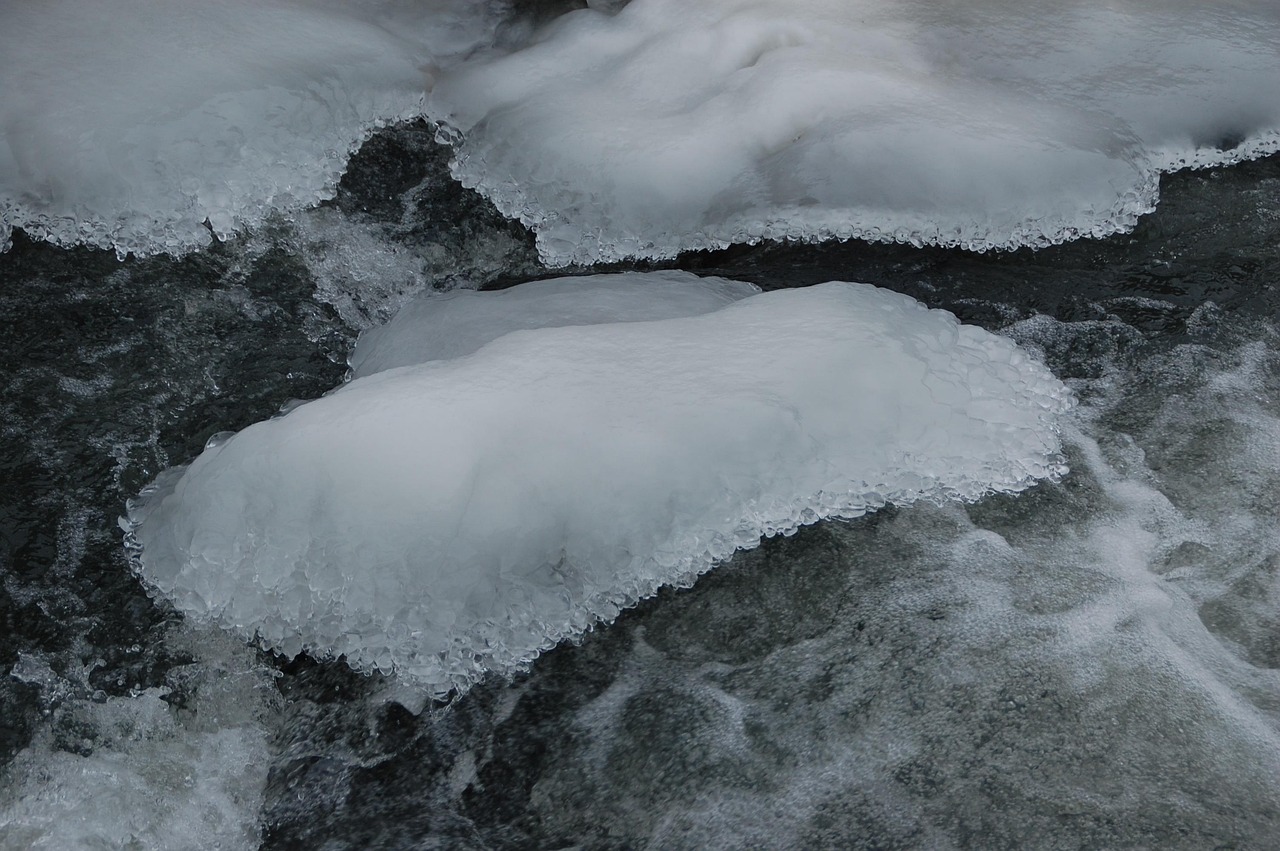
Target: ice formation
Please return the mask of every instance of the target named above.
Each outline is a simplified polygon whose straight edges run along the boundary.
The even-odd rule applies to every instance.
[[[1280,5],[1262,0],[1207,4],[1186,0],[1057,2],[826,0],[634,0],[614,15],[586,8],[553,22],[539,41],[512,55],[464,64],[442,78],[427,103],[445,138],[459,143],[453,173],[537,232],[542,258],[551,265],[673,255],[680,251],[771,239],[859,238],[974,248],[1034,246],[1128,229],[1155,204],[1160,170],[1237,161],[1280,150]]]
[[[974,506],[919,506],[869,524],[834,524],[739,559],[709,583],[628,623],[622,638],[592,649],[613,656],[607,687],[584,686],[570,716],[540,735],[525,724],[476,759],[480,778],[515,747],[538,753],[536,792],[524,817],[546,837],[608,836],[619,847],[678,849],[805,848],[1150,848],[1269,847],[1280,810],[1280,525],[1280,352],[1275,328],[1241,323],[1242,348],[1204,333],[1220,319],[1194,321],[1196,341],[1172,346],[1116,319],[1063,322],[1038,315],[1009,329],[1059,359],[1068,352],[1085,405],[1062,429],[1073,467],[1070,485]],[[546,695],[595,677],[600,655],[580,654],[574,662],[541,671]]]
[[[1062,471],[1055,417],[1072,403],[1067,388],[1012,343],[899,295],[866,285],[837,283],[755,295],[702,315],[657,321],[546,328],[508,333],[465,357],[402,367],[355,380],[327,396],[210,446],[189,467],[170,470],[130,506],[126,529],[136,568],[147,583],[196,620],[212,620],[282,651],[340,655],[358,669],[391,671],[438,694],[465,688],[489,671],[510,672],[527,664],[543,650],[667,585],[686,585],[735,550],[826,517],[852,517],[884,505],[1016,491]]]
[[[362,333],[350,359],[353,379],[395,367],[462,356],[507,333],[527,329],[626,321],[647,321],[703,314],[760,291],[754,284],[713,277],[701,278],[688,272],[672,271],[558,278],[528,283],[496,292],[457,290],[442,294],[426,294],[404,306],[388,324]]]
[[[432,73],[492,39],[507,4],[498,0],[362,0],[353,4],[331,0],[228,0],[224,2],[121,0],[107,4],[86,0],[0,4],[0,210],[0,247],[15,227],[60,245],[85,244],[139,254],[178,253],[259,222],[271,209],[301,207],[331,197],[350,152],[377,124],[417,115]]]

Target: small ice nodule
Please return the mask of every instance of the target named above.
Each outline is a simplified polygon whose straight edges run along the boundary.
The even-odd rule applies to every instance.
[[[136,569],[148,585],[198,621],[213,621],[288,654],[342,655],[356,669],[391,672],[438,695],[465,689],[490,671],[506,674],[527,666],[539,653],[669,585],[684,586],[736,550],[819,519],[856,516],[881,506],[1016,491],[1064,471],[1055,418],[1074,403],[1065,385],[1013,343],[900,295],[863,284],[833,282],[803,289],[754,294],[701,314],[637,322],[618,321],[638,306],[613,311],[606,323],[507,331],[506,317],[478,299],[461,302],[503,334],[460,357],[416,363],[366,375],[281,417],[253,425],[161,479],[131,507],[125,526]],[[742,295],[721,281],[708,286],[728,296]],[[656,287],[653,300],[675,299],[672,289]],[[539,312],[532,295],[523,308]]]

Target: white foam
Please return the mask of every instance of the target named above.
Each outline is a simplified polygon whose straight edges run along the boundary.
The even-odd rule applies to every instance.
[[[658,320],[705,313],[761,291],[753,284],[714,277],[700,278],[688,272],[671,271],[547,279],[493,292],[459,290],[441,294],[428,293],[403,306],[389,324],[362,332],[350,359],[353,379],[401,366],[457,357],[472,353],[490,341],[513,331],[547,327]]]
[[[536,43],[512,55],[465,64],[444,77],[428,99],[428,114],[443,122],[442,137],[460,142],[452,168],[456,177],[538,232],[540,255],[551,265],[650,257],[766,239],[858,238],[983,249],[1045,245],[1084,235],[1100,236],[1131,228],[1156,202],[1159,170],[1230,162],[1280,150],[1280,6],[1264,0],[1205,5],[1182,0],[1147,2],[886,2],[882,0],[635,0],[615,14],[585,9],[556,20]]]
[[[215,633],[185,630],[176,643],[199,660],[170,674],[185,681],[188,703],[180,711],[164,700],[167,689],[151,688],[120,697],[90,696],[86,671],[74,673],[70,680],[57,676],[41,658],[25,657],[12,674],[40,687],[49,723],[0,775],[0,848],[63,851],[109,848],[152,849],[256,849],[260,841],[259,811],[263,803],[270,753],[265,722],[276,694],[272,677],[243,645]]]
[[[379,124],[416,115],[432,74],[492,38],[507,6],[499,0],[365,0],[349,4],[332,0],[228,0],[224,2],[121,0],[107,4],[83,0],[53,0],[42,3],[7,3],[0,7],[0,170],[0,247],[7,244],[12,227],[61,245],[86,244],[138,254],[185,251],[260,222],[269,210],[307,206],[331,197],[351,151]]]
[[[918,506],[868,524],[831,524],[792,545],[738,560],[726,569],[742,571],[634,618],[609,644],[618,672],[552,734],[529,806],[543,836],[590,836],[604,824],[618,846],[690,849],[849,847],[853,835],[873,847],[955,848],[981,835],[983,847],[1052,847],[1066,837],[1076,846],[1211,847],[1226,840],[1244,848],[1271,844],[1280,802],[1280,530],[1275,522],[1280,455],[1280,365],[1275,329],[1248,327],[1243,346],[1145,345],[1135,329],[1119,352],[1105,343],[1126,327],[1113,320],[1063,323],[1041,315],[1012,329],[1019,339],[1072,350],[1079,390],[1086,402],[1063,425],[1074,473],[1058,487],[967,508]],[[572,682],[573,668],[540,673]]]
[[[1071,402],[1065,387],[1012,343],[899,295],[862,284],[833,284],[755,295],[704,315],[658,321],[538,329],[507,334],[466,357],[393,369],[351,382],[332,394],[211,446],[188,468],[169,471],[131,509],[126,526],[137,569],[146,582],[196,620],[212,620],[282,651],[342,655],[357,669],[391,671],[439,693],[465,688],[489,670],[510,673],[564,637],[573,636],[668,584],[684,585],[736,550],[825,517],[852,517],[886,504],[1014,491],[1062,471],[1054,419]]]

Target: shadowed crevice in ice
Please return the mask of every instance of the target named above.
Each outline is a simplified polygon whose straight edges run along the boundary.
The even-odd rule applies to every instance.
[[[535,43],[513,54],[464,63],[442,77],[426,108],[457,148],[453,174],[537,232],[541,256],[550,265],[674,256],[683,251],[778,239],[809,241],[853,238],[986,249],[1044,245],[1131,229],[1156,204],[1159,172],[1240,161],[1280,150],[1280,14],[1274,4],[1247,0],[1210,6],[1180,0],[1013,4],[984,0],[961,3],[806,0],[787,2],[635,0],[614,15],[582,9],[552,23]]]
[[[1067,388],[1014,344],[898,294],[859,284],[833,284],[755,295],[704,315],[658,321],[547,328],[510,333],[461,358],[402,367],[355,380],[331,394],[209,447],[189,468],[169,471],[130,508],[127,530],[137,569],[147,583],[197,620],[213,620],[284,652],[342,656],[357,669],[391,671],[438,694],[467,687],[487,673],[518,671],[545,649],[669,585],[684,586],[735,551],[826,517],[853,517],[881,506],[1015,491],[1063,471],[1054,418],[1072,404]]]

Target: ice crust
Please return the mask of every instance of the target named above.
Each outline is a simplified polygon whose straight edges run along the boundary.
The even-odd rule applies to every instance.
[[[283,652],[343,656],[355,669],[390,671],[439,695],[466,688],[489,671],[512,673],[563,638],[575,636],[667,585],[684,586],[734,551],[827,517],[852,517],[885,505],[1017,491],[1063,471],[1055,418],[1073,403],[1065,386],[1012,343],[905,297],[866,285],[835,282],[809,288],[758,294],[703,315],[657,321],[546,328],[508,333],[465,357],[393,369],[353,381],[329,395],[211,445],[189,467],[170,470],[129,507],[126,530],[136,569],[148,585],[198,621],[211,620]]]
[[[658,320],[706,313],[761,291],[753,284],[714,277],[701,278],[688,272],[671,271],[547,279],[493,292],[466,290],[425,294],[405,305],[388,324],[363,331],[350,358],[352,379],[397,367],[470,354],[489,342],[512,331],[561,326]]]
[[[124,0],[53,0],[0,4],[0,248],[7,246],[12,227],[60,245],[91,245],[139,255],[183,252],[261,222],[268,211],[312,205],[331,196],[351,152],[377,125],[419,115],[423,94],[433,74],[478,46],[491,42],[507,5],[497,0],[363,0],[349,3],[336,0],[226,0],[221,2]]]
[[[514,54],[461,65],[441,79],[428,100],[427,112],[441,123],[441,138],[457,143],[453,175],[537,232],[540,254],[550,266],[657,256],[768,239],[862,239],[991,249],[1048,244],[1131,229],[1156,203],[1160,171],[1234,162],[1280,150],[1280,5],[1260,0],[1205,4],[1188,0],[1059,2],[826,0],[635,0],[613,15],[587,8],[554,21],[535,43]]]

